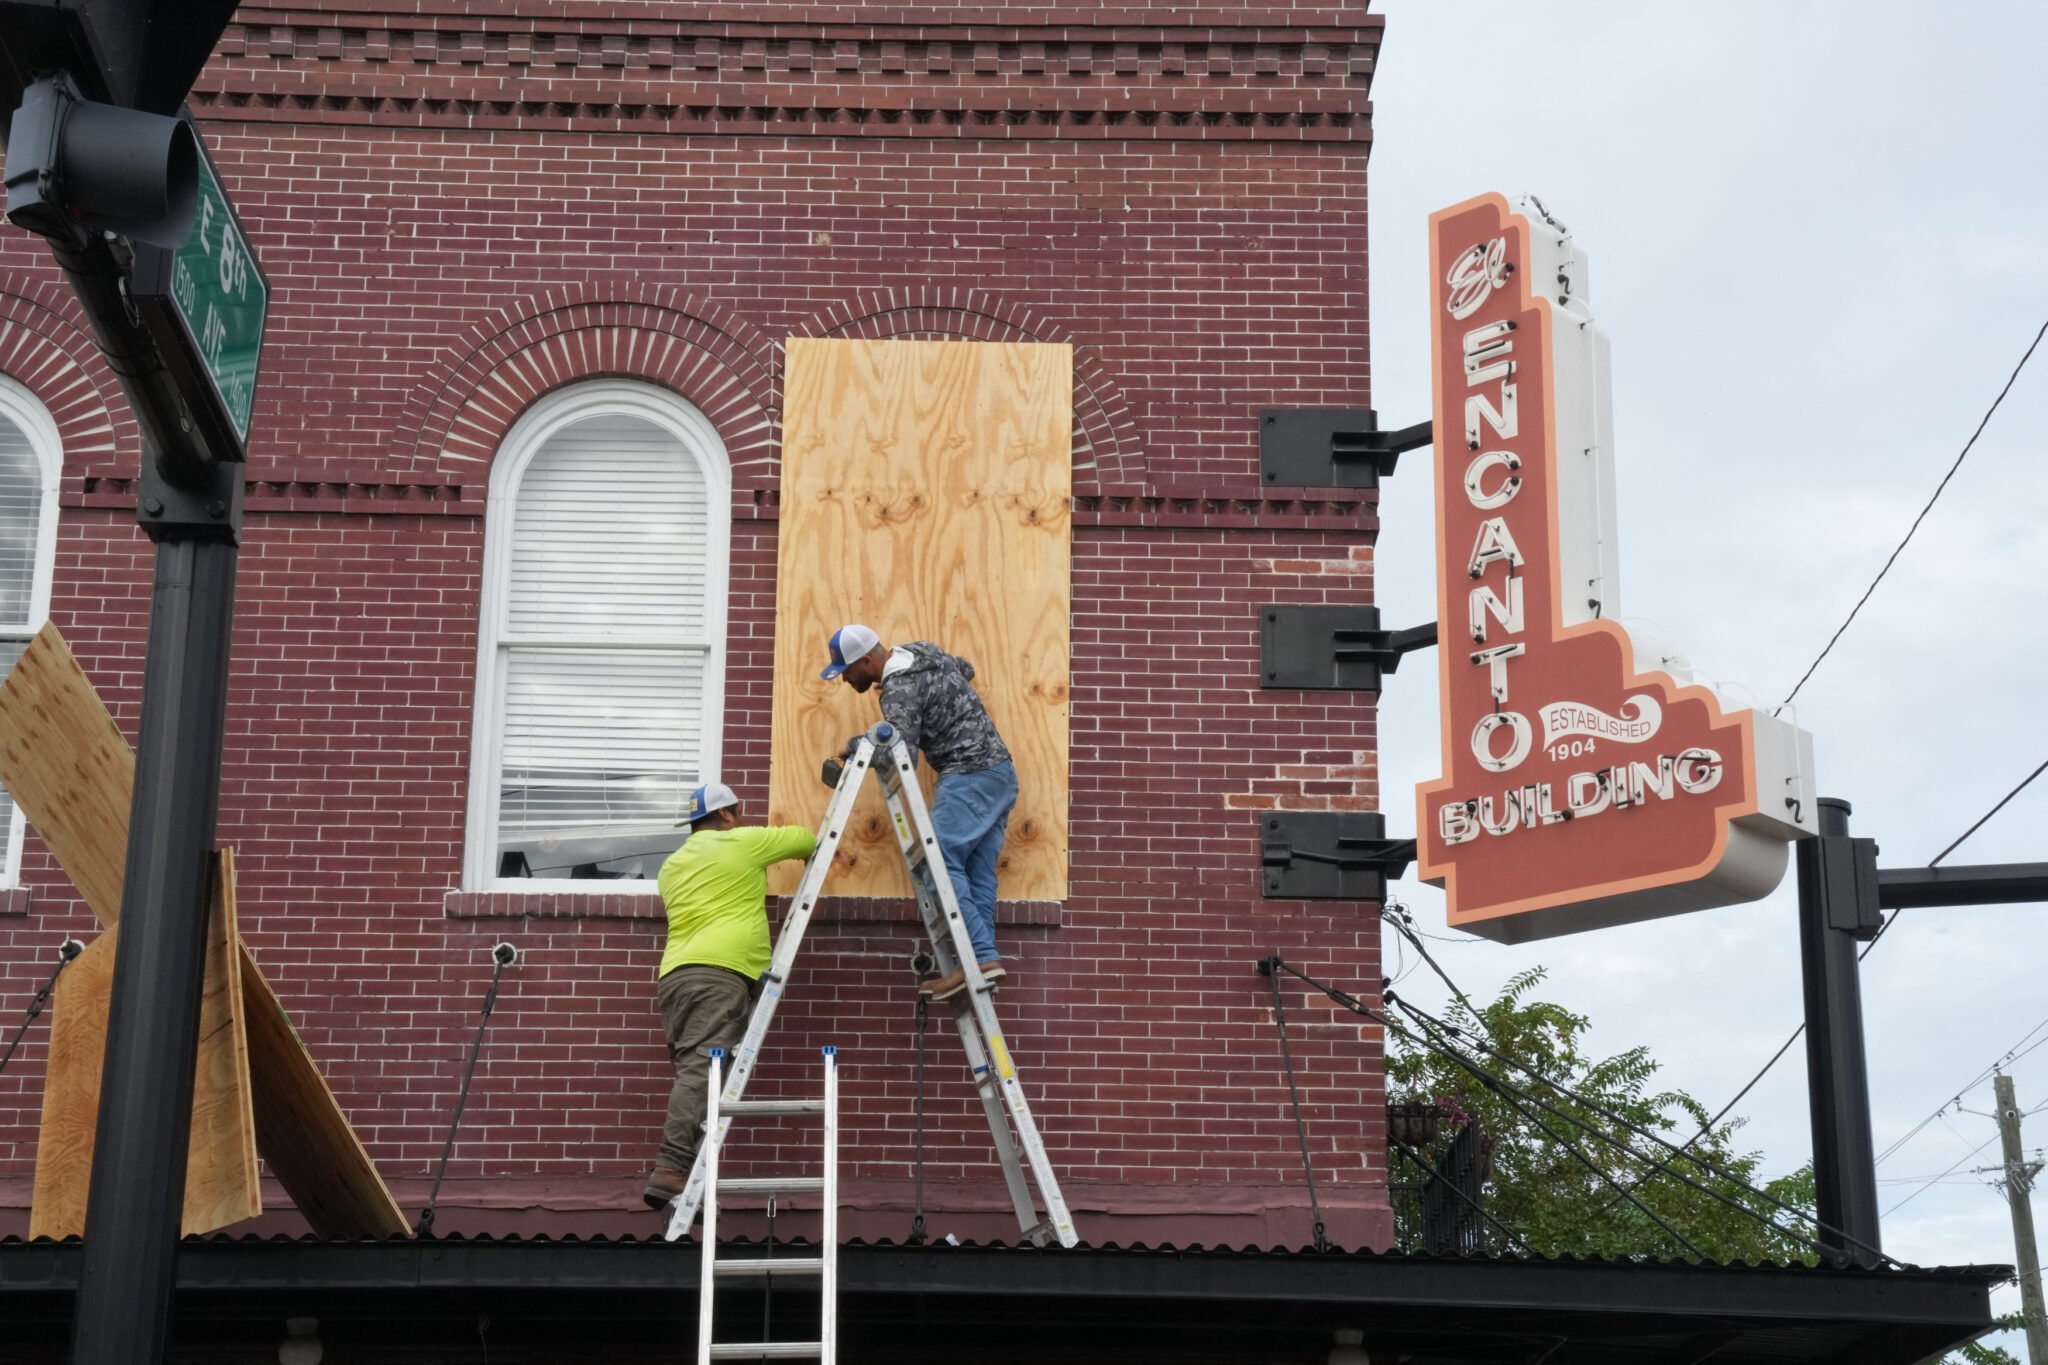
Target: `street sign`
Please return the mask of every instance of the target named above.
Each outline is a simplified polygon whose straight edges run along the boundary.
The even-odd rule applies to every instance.
[[[196,208],[191,235],[176,249],[137,247],[132,293],[170,368],[177,372],[189,402],[199,399],[201,384],[216,399],[233,438],[223,445],[224,430],[206,432],[221,458],[241,459],[249,433],[270,289],[201,140]],[[203,426],[217,426],[200,413]]]

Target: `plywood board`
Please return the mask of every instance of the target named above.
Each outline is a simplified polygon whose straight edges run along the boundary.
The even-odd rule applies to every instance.
[[[771,770],[771,820],[816,826],[828,796],[818,777],[819,763],[879,717],[879,698],[818,677],[831,631],[850,621],[865,622],[892,645],[927,639],[975,663],[977,688],[1015,759],[1021,789],[1001,865],[999,894],[1006,899],[1063,899],[1067,886],[1068,702],[1070,667],[1072,354],[1066,345],[791,339],[787,347]],[[910,892],[878,794],[871,786],[840,848],[830,893],[902,897]],[[775,888],[791,890],[798,872],[785,864]]]
[[[413,1232],[300,1039],[278,999],[244,946],[240,965],[251,1061],[257,1142],[263,1156],[317,1236],[330,1237],[408,1237]]]
[[[0,780],[101,920],[110,927],[118,920],[134,774],[134,756],[53,624],[40,632],[0,688]],[[244,1008],[255,1129],[261,1154],[318,1234],[339,1237],[409,1236],[409,1226],[248,951],[238,940],[235,961]]]
[[[44,625],[0,686],[0,778],[100,921],[109,929],[118,921],[135,764],[132,751],[53,623]]]
[[[241,989],[231,859],[223,853],[218,856],[209,925],[182,1222],[185,1235],[205,1234],[258,1215],[262,1212]],[[30,1224],[30,1236],[83,1236],[95,1140],[109,1006],[112,996],[117,930],[97,938],[63,973],[54,998],[49,1055]]]

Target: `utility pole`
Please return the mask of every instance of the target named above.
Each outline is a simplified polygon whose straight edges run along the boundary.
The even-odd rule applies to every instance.
[[[2030,1202],[2033,1180],[2042,1168],[2042,1162],[2025,1160],[2021,1144],[2021,1117],[2011,1076],[2000,1074],[1995,1077],[1996,1115],[2002,1141],[2004,1184],[2011,1212],[2030,1365],[2048,1365],[2048,1320],[2044,1320],[2042,1278]]]
[[[157,549],[124,882],[70,1360],[76,1365],[153,1365],[164,1358],[170,1326],[193,1098],[246,451],[269,290],[197,129],[180,107],[236,8],[233,0],[0,0],[0,98],[8,221],[47,239],[133,412],[142,438],[136,516]]]

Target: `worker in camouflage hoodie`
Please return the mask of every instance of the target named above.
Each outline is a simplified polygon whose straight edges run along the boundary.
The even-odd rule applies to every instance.
[[[970,683],[976,674],[972,664],[926,641],[890,648],[867,626],[851,623],[833,634],[828,643],[831,662],[820,675],[827,680],[840,678],[862,694],[879,684],[881,711],[913,753],[921,748],[938,777],[930,815],[982,975],[992,980],[1006,975],[994,939],[998,862],[1019,788],[1011,755]],[[964,968],[926,984],[933,997],[943,1000],[964,988]]]

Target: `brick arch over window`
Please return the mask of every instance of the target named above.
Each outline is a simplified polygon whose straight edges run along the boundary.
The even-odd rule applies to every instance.
[[[964,339],[984,341],[1068,343],[1074,347],[1074,413],[1073,454],[1075,494],[1133,491],[1149,486],[1149,473],[1139,432],[1118,386],[1094,347],[1075,342],[1062,327],[1021,305],[981,291],[945,286],[870,290],[834,305],[795,330],[804,336],[874,339]]]
[[[736,491],[771,486],[775,477],[779,419],[780,347],[724,306],[672,288],[600,283],[562,287],[512,301],[473,326],[409,397],[401,431],[410,431],[408,469],[479,482],[510,428],[537,398],[577,381],[602,377],[645,380],[685,397],[711,420],[730,455]]]
[[[0,272],[0,370],[33,393],[55,422],[67,473],[103,472],[133,474],[132,463],[140,442],[139,428],[119,392],[118,384],[78,315],[76,303],[67,288],[14,272]]]

